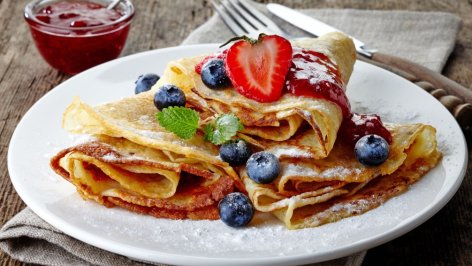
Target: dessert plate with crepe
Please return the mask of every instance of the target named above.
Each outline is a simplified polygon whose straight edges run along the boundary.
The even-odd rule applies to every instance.
[[[12,182],[25,203],[44,220],[73,237],[106,250],[140,260],[173,264],[218,265],[222,264],[275,265],[311,263],[341,257],[388,241],[414,228],[436,213],[455,193],[464,176],[467,158],[466,145],[459,126],[446,109],[428,94],[402,78],[366,63],[356,62],[352,42],[340,33],[293,42],[293,59],[286,81],[288,93],[282,93],[275,98],[272,92],[246,92],[231,88],[211,90],[196,72],[196,65],[218,50],[217,45],[200,45],[162,49],[126,57],[96,67],[74,77],[60,85],[35,104],[18,125],[10,144],[8,164]],[[216,116],[233,113],[242,124],[235,137],[248,143],[254,152],[271,152],[280,163],[280,173],[272,182],[256,183],[247,167],[230,165],[219,156],[218,145],[209,142],[204,124]],[[346,122],[359,123],[357,113],[378,114],[382,119],[391,152],[381,165],[366,166],[357,160],[349,143]],[[160,87],[170,83],[180,87],[186,98],[186,107],[196,110],[200,120],[195,134],[189,138],[179,137],[154,118],[158,111],[151,100]],[[247,194],[256,212],[248,226],[235,229],[218,220],[218,202],[235,190]],[[339,93],[326,97],[306,97],[298,85],[316,78],[327,80]],[[133,82],[141,73],[158,72],[163,76],[150,91],[133,95]],[[228,61],[241,59],[228,50]],[[342,98],[345,90],[349,101]]]

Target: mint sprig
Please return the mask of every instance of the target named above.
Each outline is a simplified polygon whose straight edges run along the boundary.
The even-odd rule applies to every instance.
[[[194,136],[198,127],[199,117],[198,113],[194,110],[189,108],[183,107],[168,107],[159,112],[155,114],[156,118],[160,125],[166,129],[172,132],[181,138],[188,140]]]
[[[192,109],[184,107],[168,107],[163,109],[155,115],[156,119],[162,127],[183,139],[189,140],[195,135],[199,125],[199,117],[198,112]],[[203,130],[204,132],[204,139],[216,145],[220,145],[230,140],[234,136],[236,135],[237,131],[244,129],[244,128],[238,117],[233,114],[222,114],[214,120],[214,122],[206,124]]]
[[[204,139],[211,142],[216,145],[220,145],[230,140],[234,136],[236,135],[237,131],[245,129],[238,117],[233,114],[222,114],[215,120],[214,124],[210,123],[205,125],[204,130]]]

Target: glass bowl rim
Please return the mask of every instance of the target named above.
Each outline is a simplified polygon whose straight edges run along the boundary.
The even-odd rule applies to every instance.
[[[73,28],[64,26],[60,26],[46,23],[36,18],[36,17],[33,11],[35,7],[42,2],[49,1],[52,3],[67,1],[71,0],[33,0],[26,5],[24,9],[24,17],[29,24],[31,21],[44,27],[71,31],[82,30],[92,30],[106,28],[111,26],[118,25],[123,22],[127,22],[129,23],[134,16],[135,10],[133,5],[130,0],[122,0],[120,4],[124,4],[125,6],[126,13],[118,19],[107,24],[94,26],[76,27]],[[88,0],[74,0],[77,2],[91,2]]]

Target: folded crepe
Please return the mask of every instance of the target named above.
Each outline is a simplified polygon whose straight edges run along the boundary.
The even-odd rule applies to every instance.
[[[281,167],[281,174],[272,184],[259,184],[251,180],[243,168],[241,174],[249,196],[257,210],[272,213],[284,223],[290,229],[295,229],[318,226],[325,223],[334,222],[340,219],[363,213],[378,206],[390,198],[405,191],[409,185],[415,182],[428,171],[436,165],[441,157],[436,145],[435,129],[431,126],[420,124],[402,125],[386,124],[393,138],[390,148],[389,158],[382,164],[375,167],[365,167],[356,160],[352,146],[346,144],[342,141],[337,142],[328,157],[318,160],[284,157],[280,157]]]
[[[183,140],[159,126],[153,117],[157,111],[152,101],[152,94],[142,93],[135,96],[93,107],[76,98],[66,110],[63,117],[63,128],[73,133],[94,135],[93,140],[61,151],[51,161],[52,168],[76,186],[78,191],[84,198],[94,200],[106,206],[119,206],[138,212],[166,218],[218,219],[217,203],[225,195],[237,188],[244,191],[243,185],[234,169],[218,158],[219,151],[217,146],[205,141],[200,133],[189,140]]]
[[[331,101],[320,98],[302,97],[285,92],[280,99],[275,102],[267,103],[261,103],[247,98],[231,88],[220,90],[211,89],[204,85],[199,74],[195,72],[195,66],[203,60],[206,56],[199,56],[190,58],[183,58],[175,61],[169,62],[161,78],[152,90],[156,90],[164,84],[173,84],[178,86],[185,92],[186,96],[202,109],[216,114],[233,113],[238,116],[245,127],[240,137],[256,146],[269,151],[273,148],[281,145],[290,146],[293,138],[297,137],[298,149],[315,159],[325,158],[329,153],[335,142],[338,130],[342,121],[342,112],[339,106]],[[302,39],[292,42],[295,54],[302,49],[314,50],[323,54],[328,57],[339,76],[335,78],[339,83],[340,88],[345,89],[352,72],[356,57],[355,47],[351,39],[344,34],[337,32],[324,35],[316,39]],[[300,132],[300,128],[307,124],[311,129]]]
[[[217,203],[227,194],[233,191],[234,180],[226,174],[221,171],[189,158],[139,145],[122,138],[116,138],[104,136],[99,136],[87,142],[61,151],[51,160],[51,165],[54,170],[77,187],[77,190],[83,198],[93,200],[107,207],[119,206],[135,212],[147,214],[160,218],[183,219],[219,219]]]

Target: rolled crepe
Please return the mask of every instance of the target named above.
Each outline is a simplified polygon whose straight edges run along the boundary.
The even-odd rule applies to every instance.
[[[240,94],[233,88],[214,90],[205,86],[199,74],[195,72],[195,66],[202,61],[205,55],[191,58],[184,58],[168,63],[163,75],[152,90],[158,90],[162,85],[169,84],[177,85],[185,92],[186,96],[205,110],[216,114],[233,113],[238,116],[245,127],[240,136],[255,145],[264,149],[269,149],[294,137],[301,127],[305,124],[310,126],[312,130],[305,130],[299,138],[303,138],[302,149],[314,159],[326,158],[333,146],[342,120],[342,112],[339,106],[331,101],[319,98],[301,97],[285,92],[279,100],[269,103],[261,103],[247,98]],[[330,59],[340,76],[336,79],[340,81],[339,88],[345,89],[351,74],[356,57],[355,47],[351,39],[342,33],[337,32],[327,34],[315,39],[303,39],[291,42],[293,46],[298,47],[294,52],[304,49],[314,50],[325,55]]]

